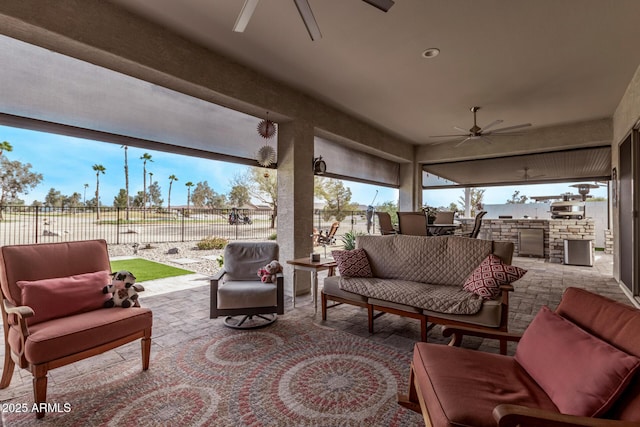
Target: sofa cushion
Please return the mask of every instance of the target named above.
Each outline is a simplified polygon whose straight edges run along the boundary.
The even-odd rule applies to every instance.
[[[435,285],[403,280],[394,280],[375,278],[347,278],[340,276],[339,285],[343,291],[351,292],[379,300],[383,300],[418,308],[453,314],[475,314],[482,308],[483,300],[476,295],[466,292],[462,288],[444,285]]]
[[[259,281],[226,281],[223,285],[219,287],[217,293],[218,303],[217,305],[218,309],[240,309],[260,307],[272,307],[277,306],[277,285],[274,283],[266,283]]]
[[[49,320],[98,309],[103,307],[104,302],[110,298],[109,294],[102,293],[102,288],[110,283],[110,271],[99,271],[90,273],[76,275],[68,277],[55,278],[32,281],[18,281],[17,285],[21,290],[21,300],[24,305],[31,307],[34,311],[34,316],[27,319],[27,324],[32,325]]]
[[[26,341],[24,350],[25,358],[32,364],[44,363],[90,349],[108,342],[117,340],[152,327],[152,311],[147,308],[123,308],[117,307],[100,309],[39,323],[29,328],[30,334]],[[20,343],[20,336],[16,326],[9,328],[8,338],[12,348],[16,351],[22,350]]]
[[[340,275],[346,277],[372,277],[372,273],[367,254],[364,249],[355,249],[353,250],[335,250],[331,252],[332,256],[336,262]]]
[[[513,404],[557,412],[557,408],[546,394],[512,357],[438,344],[418,343],[414,346],[413,362],[416,380],[434,426],[457,426],[496,427],[496,422],[492,415],[493,408],[500,404]]]
[[[604,413],[616,400],[626,387],[640,365],[640,360],[595,337],[552,311],[547,307],[542,307],[523,335],[516,350],[515,358],[548,395],[562,413],[580,416],[596,417]]]
[[[489,254],[471,274],[466,279],[463,287],[466,291],[474,293],[486,299],[491,299],[497,297],[500,293],[500,286],[509,284],[521,278],[528,271],[516,266],[504,264],[497,255]]]
[[[329,276],[324,279],[323,284],[322,293],[331,296],[340,298],[359,303],[367,303],[367,297],[362,295],[346,291],[340,289],[339,282],[342,276]]]
[[[386,279],[396,279],[440,285],[456,286],[461,288],[466,278],[492,251],[492,241],[452,236],[442,236],[430,237],[401,235],[381,236],[366,236],[357,236],[356,242],[358,247],[366,251],[371,267],[373,276]]]

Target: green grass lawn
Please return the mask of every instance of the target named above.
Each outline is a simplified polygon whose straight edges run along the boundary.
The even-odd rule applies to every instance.
[[[189,274],[194,272],[154,262],[140,258],[136,258],[132,259],[111,261],[111,268],[113,272],[124,270],[130,271],[136,278],[137,283],[146,281]]]

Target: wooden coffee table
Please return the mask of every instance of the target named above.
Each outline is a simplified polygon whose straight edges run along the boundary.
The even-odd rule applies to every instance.
[[[295,309],[296,291],[296,273],[298,270],[311,272],[312,298],[313,300],[315,313],[317,313],[318,276],[319,271],[329,270],[329,275],[331,276],[335,274],[335,268],[337,265],[334,260],[325,258],[315,262],[310,261],[310,257],[305,257],[286,261],[286,263],[292,265],[294,269],[293,286],[293,305]]]

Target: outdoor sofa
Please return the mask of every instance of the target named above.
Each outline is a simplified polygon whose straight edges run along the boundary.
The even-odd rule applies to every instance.
[[[322,293],[322,319],[327,320],[327,309],[337,305],[328,305],[329,301],[360,306],[368,309],[368,331],[373,334],[375,312],[390,313],[417,319],[421,321],[421,341],[427,341],[428,330],[435,324],[448,325],[471,325],[492,330],[507,331],[509,294],[515,288],[509,283],[524,274],[524,270],[511,266],[514,247],[513,243],[454,236],[439,236],[433,237],[398,235],[376,236],[357,236],[356,251],[333,251],[341,275],[325,277]],[[487,262],[490,254],[495,265],[488,265],[488,270],[501,270],[500,275],[506,276],[505,280],[494,280],[493,294],[483,296],[462,288],[472,274],[481,274],[481,264]],[[480,282],[489,282],[492,277],[480,277]],[[506,342],[501,344],[502,351],[506,353]],[[363,265],[363,271],[356,271]]]

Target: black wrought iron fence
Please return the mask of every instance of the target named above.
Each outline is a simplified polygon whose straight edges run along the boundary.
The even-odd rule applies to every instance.
[[[273,211],[267,210],[221,209],[192,208],[188,209],[130,209],[101,207],[99,211],[95,208],[53,208],[33,206],[0,206],[0,245],[36,243],[92,239],[104,239],[111,244],[156,243],[165,242],[198,241],[208,236],[221,237],[231,240],[248,239],[266,240],[273,237],[276,232],[274,226]]]
[[[214,209],[205,208],[175,209],[154,209],[101,207],[98,213],[97,208],[54,208],[34,206],[0,206],[0,245],[36,243],[93,239],[104,239],[111,244],[123,244],[198,241],[209,236],[225,238],[231,240],[250,239],[263,240],[274,238],[277,230],[272,210]],[[335,211],[317,210],[314,214],[314,229],[325,234],[330,232],[332,224],[337,223],[335,245],[340,246],[342,237],[346,232],[379,234],[379,230],[376,215],[367,215],[367,211]]]

